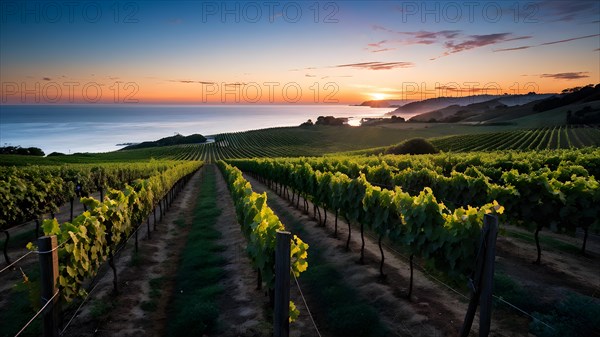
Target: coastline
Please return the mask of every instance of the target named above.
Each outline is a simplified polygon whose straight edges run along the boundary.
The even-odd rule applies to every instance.
[[[361,118],[382,116],[385,111],[378,109],[374,110],[369,107],[350,107],[346,105],[301,105],[213,106],[118,105],[81,105],[59,106],[46,105],[12,106],[3,105],[0,126],[0,143],[4,146],[40,147],[45,153],[60,152],[66,154],[80,152],[109,152],[118,150],[121,144],[141,142],[155,140],[179,133],[185,135],[197,133],[212,136],[222,133],[247,131],[275,127],[290,127],[297,126],[309,119],[316,120],[318,116],[350,117],[350,123],[359,122]]]

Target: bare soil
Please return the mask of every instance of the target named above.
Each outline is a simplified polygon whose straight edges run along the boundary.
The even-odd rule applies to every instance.
[[[236,218],[235,208],[223,177],[213,164],[204,168],[216,170],[217,204],[221,211],[215,227],[223,234],[218,243],[228,248],[222,253],[227,263],[223,267],[227,276],[220,281],[224,291],[219,300],[221,331],[218,336],[229,336],[233,337],[242,336],[268,336],[272,334],[270,325],[266,323],[264,312],[268,299],[263,292],[256,289],[257,273],[251,268],[251,262],[246,251],[247,244]]]
[[[545,289],[547,301],[555,300],[557,296],[562,296],[562,290],[566,289],[583,295],[596,297],[600,296],[600,256],[595,253],[595,244],[591,245],[593,250],[588,251],[587,256],[565,252],[542,245],[542,257],[540,265],[534,264],[537,254],[536,245],[513,237],[499,236],[497,242],[497,250],[496,267],[529,288]]]
[[[187,225],[192,223],[191,215],[198,189],[201,172],[197,172],[173,202],[161,221],[157,222],[154,231],[153,215],[150,216],[150,237],[148,238],[147,224],[141,227],[139,233],[139,252],[134,254],[133,239],[116,259],[115,263],[118,274],[118,294],[114,293],[112,272],[109,270],[103,274],[95,289],[90,295],[87,302],[66,331],[66,336],[163,336],[166,322],[166,310],[170,294],[173,292],[174,280],[180,254],[185,244],[185,239],[190,226],[180,227],[175,221],[182,218]],[[163,281],[154,311],[141,309],[143,304],[151,300],[149,280],[163,277]]]
[[[186,238],[193,221],[192,212],[199,189],[200,180],[204,170],[216,170],[215,165],[208,165],[195,175],[174,202],[162,221],[157,224],[159,230],[151,232],[151,238],[141,242],[136,264],[132,266],[131,253],[125,251],[118,260],[120,294],[116,297],[112,292],[112,273],[108,272],[99,283],[98,289],[66,332],[71,336],[164,336],[168,317],[167,310],[171,293],[176,292],[174,279],[180,255],[185,246]],[[220,331],[215,336],[236,336],[251,337],[268,336],[272,334],[271,325],[266,322],[265,311],[268,299],[263,292],[256,290],[256,273],[252,270],[250,261],[245,250],[246,243],[236,219],[235,208],[221,174],[217,171],[217,205],[222,210],[215,227],[223,234],[218,243],[228,248],[221,253],[227,262],[223,267],[227,275],[219,282],[225,290],[218,300]],[[160,297],[155,310],[149,311],[142,308],[143,304],[151,299],[149,281],[158,278],[163,278]],[[101,315],[96,314],[98,303],[109,303],[110,311]],[[186,226],[182,228],[174,222],[178,219],[184,219]]]

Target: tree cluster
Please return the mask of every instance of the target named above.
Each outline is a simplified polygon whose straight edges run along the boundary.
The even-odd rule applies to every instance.
[[[591,84],[583,87],[577,87],[563,90],[561,95],[556,95],[541,101],[533,106],[533,111],[542,112],[578,102],[588,102],[600,100],[600,84],[595,85]]]
[[[18,146],[8,146],[4,147],[0,147],[0,154],[10,154],[23,155],[40,156],[44,156],[45,154],[40,148],[32,147],[26,148]]]
[[[571,110],[567,111],[567,124],[600,124],[600,109],[594,109],[590,106],[586,106],[581,109],[573,113]]]

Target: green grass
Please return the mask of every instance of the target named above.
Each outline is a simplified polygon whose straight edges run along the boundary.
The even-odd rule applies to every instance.
[[[559,240],[549,236],[544,236],[542,231],[539,235],[539,240],[541,245],[543,245],[543,248],[550,248],[554,250],[558,250],[567,253],[577,255],[581,255],[581,247]],[[520,231],[506,230],[506,235],[512,237],[516,238],[520,240],[531,244],[535,244],[535,239],[533,233],[525,233]]]
[[[192,144],[110,152],[106,153],[90,153],[48,157],[9,155],[0,155],[0,166],[51,165],[70,163],[96,163],[146,161],[152,158],[159,159],[200,159],[208,162],[226,158],[249,157],[312,156],[319,156],[325,153],[342,152],[395,144],[407,139],[418,137],[427,138],[462,134],[483,133],[493,131],[513,130],[514,126],[488,126],[484,127],[458,124],[436,123],[396,123],[377,126],[359,127],[340,127],[324,126],[271,128],[242,132],[218,134],[214,136],[215,142],[204,144]]]
[[[600,299],[584,296],[565,290],[560,300],[547,301],[532,300],[531,289],[526,289],[501,271],[497,271],[494,278],[494,295],[531,314],[536,318],[531,320],[529,327],[530,332],[540,337],[558,337],[597,336],[600,329]],[[494,305],[505,311],[514,311],[509,306],[494,298]]]
[[[0,166],[15,166],[38,165],[76,164],[115,163],[123,162],[125,163],[141,161],[144,162],[148,161],[152,158],[171,158],[171,154],[167,146],[163,148],[134,150],[126,151],[118,151],[103,153],[94,153],[76,154],[61,156],[46,157],[15,155],[8,155],[4,154],[0,155]]]
[[[11,290],[6,291],[3,295],[7,295],[7,302],[4,306],[5,310],[1,312],[0,337],[14,336],[40,308],[39,268],[33,268],[27,274],[28,282],[18,281]],[[24,332],[21,336],[39,336],[41,333],[41,318],[37,318]]]
[[[146,311],[151,311],[149,312],[155,311],[158,305],[158,302],[162,294],[162,287],[165,281],[165,277],[158,277],[150,279],[149,284],[150,291],[149,292],[149,300],[141,303],[141,308]]]
[[[12,248],[20,247],[24,248],[28,242],[36,241],[35,232],[35,226],[33,226],[31,230],[27,230],[20,233],[11,235],[8,244],[8,248],[9,252]],[[2,240],[0,240],[0,250],[4,249],[4,245],[6,238],[5,233],[0,233]],[[3,261],[4,259],[2,256],[0,259]],[[40,232],[42,231],[40,227]]]
[[[199,193],[193,213],[193,223],[178,267],[174,292],[168,315],[167,336],[201,335],[218,332],[218,308],[215,304],[217,297],[224,291],[218,283],[224,274],[222,266],[225,262],[219,254],[226,248],[214,242],[222,236],[214,227],[220,212],[216,204],[216,194],[215,171],[213,167],[205,167],[202,180],[198,187]]]
[[[180,228],[185,228],[186,226],[185,220],[182,218],[178,218],[174,223]]]
[[[199,145],[188,149],[194,151],[197,158],[207,161],[218,159],[244,157],[316,156],[328,153],[351,151],[395,144],[407,139],[418,137],[426,138],[462,134],[489,132],[490,128],[496,131],[501,130],[508,130],[515,127],[482,127],[467,125],[439,123],[396,123],[377,126],[357,127],[345,127],[323,126],[276,128],[264,129],[245,132],[221,134],[215,136],[215,143]]]
[[[308,268],[300,277],[300,281],[303,287],[310,296],[310,306],[320,326],[325,328],[332,336],[386,336],[386,330],[375,309],[364,301],[358,292],[343,281],[343,276],[326,259],[321,252],[323,248],[316,244],[310,243],[308,254]],[[275,203],[271,203],[270,205],[286,226],[300,236],[305,232],[304,225],[287,211]],[[274,194],[268,190],[268,198],[275,198]]]
[[[561,107],[535,114],[534,114],[511,120],[514,122],[525,128],[529,128],[549,126],[560,125],[566,122],[567,111],[571,110],[574,112],[579,110],[586,106],[590,106],[596,109],[600,106],[600,102],[596,101],[579,103]]]
[[[97,299],[93,301],[92,300],[90,312],[92,316],[96,319],[100,318],[104,316],[114,309],[114,303],[107,298],[103,299]]]
[[[533,123],[540,120],[539,113],[505,125],[478,125],[454,123],[395,123],[361,127],[318,126],[306,127],[280,127],[213,135],[215,142],[203,144],[192,144],[110,152],[106,153],[89,153],[50,157],[42,157],[11,155],[0,155],[0,166],[17,165],[51,165],[69,163],[98,163],[144,161],[152,159],[201,160],[212,162],[220,159],[253,157],[318,156],[329,153],[350,152],[389,146],[413,138],[428,138],[440,149],[446,151],[462,151],[502,149],[528,149],[535,137],[524,143],[516,142],[525,139],[518,134],[527,135],[527,129],[545,127],[538,132],[560,127],[565,121],[558,123],[549,116],[547,120],[543,118],[545,125]],[[600,145],[600,129],[573,129],[569,131],[564,127],[560,131],[563,142],[559,143],[547,136],[539,148]],[[548,114],[559,114],[552,111]]]
[[[534,312],[532,315],[538,319],[531,322],[530,327],[531,332],[540,337],[567,337],[590,336],[600,336],[600,301],[597,299],[579,295],[570,292],[566,297],[554,305],[553,308],[545,313]],[[546,322],[549,327],[541,323],[540,321]]]
[[[131,255],[131,258],[129,264],[130,267],[135,267],[140,265],[142,258],[138,251],[136,251],[134,250]]]
[[[312,296],[311,305],[314,305],[324,311],[327,318],[326,323],[328,329],[334,336],[385,336],[385,330],[379,318],[377,311],[371,306],[363,302],[358,292],[340,280],[344,278],[333,266],[326,262],[323,255],[312,245],[308,259],[309,269],[302,276],[302,283],[307,286],[307,290]]]
[[[532,299],[530,292],[515,281],[512,278],[501,271],[496,271],[494,277],[494,289],[493,291],[494,295],[524,310],[529,313],[542,310],[546,307],[547,303],[543,303]],[[505,303],[497,299],[494,299],[494,305],[497,307],[502,308],[508,311],[512,310],[512,308],[508,307]]]
[[[513,150],[536,150],[543,149],[580,148],[588,146],[600,146],[600,129],[591,127],[587,127],[576,125],[556,125],[541,128],[527,129],[477,134],[465,134],[431,139],[431,141],[437,148],[446,152],[453,151],[457,152],[478,151]],[[534,141],[538,138],[539,142]],[[560,143],[557,139],[561,139]]]

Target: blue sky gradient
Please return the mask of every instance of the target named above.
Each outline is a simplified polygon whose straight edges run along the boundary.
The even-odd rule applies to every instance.
[[[112,102],[114,96],[110,86],[120,81],[121,95],[126,92],[125,83],[133,83],[137,86],[136,99],[143,103],[239,103],[222,95],[229,85],[241,91],[250,83],[256,83],[263,92],[258,103],[267,103],[268,83],[277,83],[273,101],[277,103],[292,103],[281,91],[286,84],[292,83],[303,91],[296,103],[356,103],[370,99],[416,99],[426,97],[485,93],[486,84],[495,83],[503,93],[525,93],[534,87],[540,92],[558,92],[565,88],[600,82],[600,1],[594,1],[319,1],[276,2],[124,1],[41,2],[1,1],[0,14],[0,80],[2,84],[2,103],[32,103],[34,96],[22,98],[21,89],[56,83],[62,92],[62,101],[67,96],[65,83],[96,83],[103,89],[100,102]],[[40,93],[42,104],[56,87]],[[240,103],[247,103],[253,87],[241,97]],[[74,94],[76,102],[82,102],[82,93],[77,89]],[[408,84],[418,84],[418,90],[407,90]],[[332,102],[323,98],[333,94]]]

